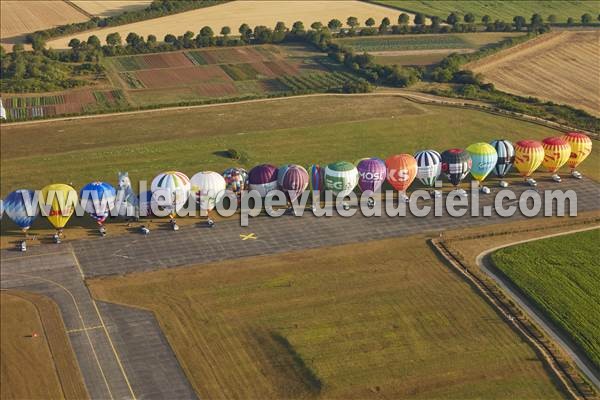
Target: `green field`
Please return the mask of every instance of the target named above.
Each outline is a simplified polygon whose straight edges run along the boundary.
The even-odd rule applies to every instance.
[[[152,309],[191,382],[201,398],[336,398],[343,399],[388,398],[414,398],[557,399],[562,397],[535,353],[496,313],[492,308],[438,259],[422,237],[404,238],[276,255],[245,258],[205,265],[87,281],[94,298]]]
[[[347,45],[360,52],[385,51],[427,50],[434,49],[452,49],[467,48],[471,45],[458,35],[419,35],[407,36],[364,37],[340,39],[338,42],[342,44]]]
[[[600,243],[600,230],[593,230],[513,246],[499,250],[492,255],[493,264],[506,276],[529,298],[559,327],[571,337],[588,355],[596,367],[600,367],[600,277],[600,269],[598,265],[598,243]]]
[[[264,162],[309,164],[313,162],[324,163],[342,159],[351,161],[368,156],[386,157],[393,153],[410,152],[431,147],[441,150],[502,137],[512,140],[527,138],[541,139],[559,132],[537,125],[477,111],[439,106],[424,106],[395,96],[321,96],[232,105],[220,105],[186,111],[180,110],[71,121],[58,121],[46,124],[3,127],[1,134],[1,195],[18,188],[41,188],[51,182],[71,182],[77,187],[96,179],[114,182],[118,171],[129,171],[133,180],[150,179],[162,170],[177,169],[191,175],[200,170],[222,171],[226,168],[239,163],[222,156],[220,152],[233,147],[248,154],[242,165],[247,168]],[[598,179],[598,146],[594,146],[593,155],[581,165],[581,171]]]
[[[585,1],[539,0],[535,1],[521,0],[439,0],[432,1],[428,0],[418,1],[414,0],[371,0],[372,2],[386,5],[413,12],[420,12],[425,14],[438,16],[444,19],[453,11],[463,15],[469,12],[474,14],[478,23],[483,15],[489,15],[494,20],[512,21],[513,17],[517,15],[523,16],[529,19],[533,13],[540,13],[545,19],[550,15],[555,15],[558,22],[566,22],[568,17],[573,17],[578,23],[582,14],[589,13],[595,18],[598,14],[600,9],[600,1],[595,0]]]

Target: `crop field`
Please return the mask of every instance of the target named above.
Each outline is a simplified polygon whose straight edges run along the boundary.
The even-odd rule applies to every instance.
[[[532,96],[562,104],[567,104],[584,110],[600,117],[600,92],[598,88],[598,76],[600,76],[600,49],[598,45],[600,41],[600,30],[590,31],[568,31],[551,33],[520,45],[467,65],[471,69],[475,72],[483,74],[486,80],[492,82],[498,89],[524,96]]]
[[[38,0],[34,1],[12,0],[2,0],[0,3],[0,44],[8,50],[16,43],[24,43],[26,34],[35,31],[49,28],[60,25],[85,21],[89,18],[64,1],[60,1]]]
[[[112,0],[108,1],[104,0],[72,0],[72,3],[86,12],[96,17],[104,18],[120,14],[126,12],[136,11],[144,8],[151,4],[152,0]]]
[[[597,262],[600,237],[600,229],[521,244],[499,250],[492,255],[493,264],[507,277],[541,310],[559,327],[569,335],[577,345],[585,351],[596,366],[600,368],[600,328],[597,323],[600,319],[600,270]]]
[[[440,262],[421,236],[267,256],[255,257],[184,268],[87,281],[91,291],[96,299],[143,307],[153,311],[195,389],[201,398],[369,398],[375,396],[383,398],[562,398],[535,353],[512,331],[487,304]]]
[[[116,109],[127,104],[127,102],[121,90],[101,90],[95,91],[87,89],[83,90],[76,90],[54,95],[8,97],[2,100],[7,113],[7,120],[14,121],[74,114],[78,114],[91,111]]]
[[[518,14],[528,19],[533,13],[539,13],[545,18],[551,15],[555,15],[558,22],[566,22],[569,17],[573,17],[577,22],[582,14],[589,13],[596,17],[600,8],[600,1],[596,0],[584,1],[564,0],[485,0],[437,0],[433,1],[421,0],[371,0],[372,2],[394,7],[416,13],[420,12],[430,16],[434,15],[445,19],[452,12],[456,12],[461,16],[469,12],[474,14],[478,23],[484,15],[489,15],[492,21],[497,19],[509,22]]]
[[[214,32],[219,32],[223,26],[228,26],[237,34],[238,27],[245,22],[251,27],[262,25],[273,28],[278,21],[283,21],[290,28],[295,21],[301,20],[307,26],[318,20],[325,24],[334,17],[345,22],[348,17],[353,16],[358,18],[363,26],[365,20],[371,17],[380,22],[384,17],[388,17],[391,21],[397,21],[400,12],[389,8],[356,0],[338,0],[334,1],[318,0],[305,1],[301,0],[259,0],[255,1],[233,1],[218,5],[154,19],[150,22],[143,21],[120,26],[104,28],[93,32],[104,42],[107,34],[114,32],[119,32],[124,39],[130,31],[145,36],[153,34],[162,39],[167,34],[182,35],[187,31],[198,32],[201,27],[210,26]],[[56,49],[67,48],[71,38],[76,37],[84,41],[91,33],[85,32],[49,41],[48,45]]]

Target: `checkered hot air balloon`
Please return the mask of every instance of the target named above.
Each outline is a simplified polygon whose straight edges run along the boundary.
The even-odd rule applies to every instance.
[[[16,225],[20,227],[23,232],[26,232],[31,226],[39,213],[39,206],[34,191],[23,189],[19,189],[8,194],[3,203],[5,213]]]
[[[512,167],[514,163],[515,159],[515,152],[513,144],[509,141],[504,139],[499,139],[497,140],[493,140],[490,144],[495,148],[498,157],[496,165],[493,170],[495,175],[501,178],[505,177]]]
[[[541,164],[551,173],[555,173],[569,160],[571,153],[571,146],[567,141],[560,137],[548,137],[543,140],[542,144],[544,151],[544,158]]]
[[[91,182],[83,187],[80,192],[81,203],[87,213],[100,225],[102,225],[115,205],[116,195],[116,191],[113,186],[105,182]]]
[[[261,197],[265,197],[270,192],[277,189],[277,167],[269,164],[263,164],[254,167],[249,172],[248,177],[249,187],[251,190],[255,190],[259,193]]]
[[[520,175],[526,178],[531,176],[534,171],[540,166],[544,158],[544,149],[541,142],[533,140],[520,140],[515,145],[515,168],[519,171]]]
[[[472,164],[470,174],[471,172],[472,177],[480,183],[484,180],[496,165],[498,159],[498,155],[494,147],[487,143],[480,142],[472,144],[466,148],[471,158]]]
[[[442,171],[450,182],[456,187],[460,184],[463,179],[469,174],[471,168],[472,162],[470,155],[466,150],[455,148],[444,151],[441,155],[442,163]]]
[[[425,186],[433,188],[437,179],[441,173],[441,156],[436,150],[422,150],[415,153],[414,157],[417,162],[417,178]]]

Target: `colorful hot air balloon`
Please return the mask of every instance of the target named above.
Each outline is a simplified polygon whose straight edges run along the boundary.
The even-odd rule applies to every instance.
[[[417,162],[417,174],[416,176],[423,185],[433,188],[437,179],[441,173],[441,156],[436,150],[423,150],[415,153],[414,157]]]
[[[446,176],[447,178],[456,188],[469,173],[472,165],[472,161],[470,155],[466,150],[454,148],[445,151],[441,154],[442,164],[442,171]]]
[[[365,158],[357,161],[357,170],[359,175],[358,186],[362,192],[370,192],[374,193],[379,191],[385,181],[387,173],[384,161],[378,158]]]
[[[550,137],[543,139],[542,144],[544,151],[544,157],[542,164],[547,171],[554,174],[553,179],[560,182],[560,177],[555,173],[570,159],[571,149],[570,144],[561,137]]]
[[[189,178],[181,172],[175,171],[166,171],[156,176],[151,183],[151,192],[152,190],[154,200],[162,207],[169,212],[172,219],[174,218],[176,214],[185,204],[188,199],[191,186]]]
[[[417,173],[417,161],[411,154],[399,154],[397,155],[393,155],[386,159],[385,163],[387,170],[387,180],[395,190],[403,194],[404,194],[416,177]]]
[[[483,181],[496,165],[498,159],[498,155],[494,147],[487,143],[481,142],[472,144],[466,148],[471,158],[472,163],[470,172],[473,178],[481,184]]]
[[[37,199],[34,200],[35,192],[30,190],[21,189],[12,192],[7,196],[3,203],[4,206],[4,210],[9,218],[18,226],[19,226],[24,233],[31,227],[39,212],[39,205]]]
[[[291,164],[279,169],[278,176],[278,180],[279,186],[286,195],[290,202],[294,202],[304,191],[307,187],[309,182],[309,175],[305,168],[299,165],[295,165]]]
[[[225,193],[226,187],[226,180],[219,174],[212,171],[204,171],[196,174],[190,179],[192,193],[196,195],[196,200],[199,204],[202,211],[210,211],[215,207],[217,203],[221,201]]]
[[[108,216],[110,212],[115,206],[116,192],[115,188],[110,184],[103,182],[93,182],[86,185],[81,189],[80,194],[81,202],[86,212],[101,226]]]
[[[515,168],[519,171],[520,175],[526,178],[530,177],[533,172],[541,165],[544,157],[544,150],[542,145],[539,141],[531,140],[520,140],[515,145]],[[534,180],[530,180],[533,184]]]
[[[499,139],[498,140],[494,140],[490,143],[495,149],[497,153],[498,159],[495,167],[494,168],[494,172],[496,176],[501,178],[505,177],[510,170],[514,162],[515,158],[515,153],[513,144],[509,140]]]
[[[248,174],[246,170],[242,168],[229,168],[222,173],[226,183],[226,190],[229,190],[234,193],[238,196],[240,196],[242,191],[247,190],[248,182]]]
[[[592,141],[588,136],[582,133],[574,132],[569,132],[563,136],[563,139],[569,143],[571,147],[571,153],[568,162],[569,167],[573,176],[577,178],[581,178],[581,174],[575,170],[588,156],[591,152],[592,148]]]
[[[70,219],[75,210],[78,200],[77,192],[70,186],[65,184],[50,184],[43,188],[41,192],[40,206],[42,207],[49,222],[53,225],[57,232],[54,236],[56,242],[59,243],[62,235],[62,230]]]
[[[265,197],[270,191],[277,189],[277,169],[275,166],[268,164],[264,164],[253,167],[249,172],[248,177],[249,187],[251,190],[255,190],[259,193],[261,197]]]
[[[312,164],[307,171],[309,174],[309,185],[311,191],[321,191],[323,188],[323,178],[324,170],[321,166],[317,164]]]
[[[341,161],[333,163],[326,166],[323,177],[324,181],[324,188],[331,191],[334,195],[341,196],[347,196],[353,191],[357,184],[359,177],[357,169],[352,163],[344,161]]]
[[[138,202],[140,214],[142,216],[152,216],[153,214],[152,208],[154,204],[155,209],[158,206],[154,200],[152,191],[144,191],[139,194]]]

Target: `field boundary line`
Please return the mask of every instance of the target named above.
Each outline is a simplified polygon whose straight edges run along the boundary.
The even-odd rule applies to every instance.
[[[91,19],[96,17],[96,16],[88,12],[74,3],[70,0],[62,0],[66,3],[80,13],[87,17]]]
[[[482,252],[476,257],[476,263],[480,269],[493,279],[503,290],[509,294],[511,299],[527,312],[527,316],[541,326],[548,335],[563,348],[563,349],[575,362],[579,368],[596,387],[600,390],[600,377],[595,369],[587,358],[582,350],[578,349],[576,343],[568,343],[573,341],[558,327],[554,325],[550,319],[529,300],[525,294],[519,293],[511,288],[508,284],[510,281],[499,276],[492,270],[489,258],[493,252],[504,248],[545,239],[577,233],[596,230],[600,229],[600,224],[595,226],[580,228],[517,241],[493,247]]]

